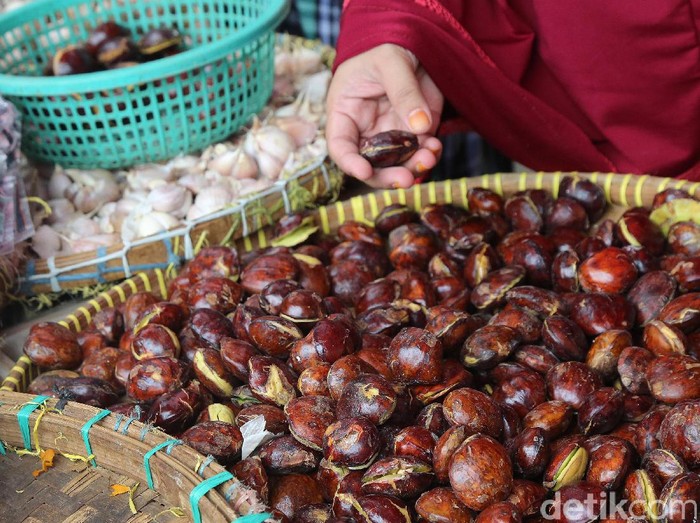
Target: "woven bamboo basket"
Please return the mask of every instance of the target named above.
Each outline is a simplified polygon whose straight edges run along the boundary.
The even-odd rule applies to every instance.
[[[550,190],[556,196],[560,180],[567,175],[575,175],[592,180],[604,189],[609,205],[603,218],[617,219],[628,207],[650,205],[654,195],[666,188],[682,188],[694,195],[700,194],[700,183],[653,177],[594,173],[525,173],[521,174],[494,174],[480,177],[417,185],[407,190],[403,189],[380,191],[318,208],[310,213],[324,233],[334,232],[340,224],[350,220],[371,222],[384,207],[397,202],[418,209],[430,204],[447,203],[467,207],[467,191],[475,186],[489,188],[506,197],[520,190],[531,188]],[[172,275],[160,269],[146,273],[140,273],[106,292],[100,294],[62,321],[66,327],[78,331],[86,327],[96,312],[107,306],[114,306],[124,302],[131,294],[145,290],[166,298],[168,278]],[[37,374],[38,370],[26,356],[21,356],[0,387],[0,402],[13,404],[29,401],[31,397],[19,394]],[[270,245],[274,226],[268,225],[235,241],[240,251],[248,251]],[[0,439],[17,445],[20,441],[17,430],[16,411],[0,406]],[[140,463],[144,452],[158,441],[155,435],[144,444],[125,448],[136,455],[132,456],[122,450],[123,460]],[[180,503],[183,492],[181,485],[173,487],[165,476],[162,480],[165,487],[162,495],[181,496],[170,503]],[[196,452],[178,447],[173,452],[173,457],[191,464],[197,460]],[[64,432],[71,445],[71,450],[85,453],[79,434]],[[84,422],[96,410],[89,407],[68,404],[71,408],[82,409],[80,419]],[[109,416],[106,422],[97,423],[100,434],[106,433],[112,435],[110,425],[115,423]],[[49,446],[55,437],[55,432],[53,436],[40,436],[40,441]],[[134,423],[133,434],[142,430],[142,426]],[[143,472],[137,467],[132,467],[129,472]],[[215,474],[217,470],[213,465],[210,474]],[[51,419],[56,414],[47,414],[47,419]],[[97,458],[105,466],[110,464]],[[213,506],[216,500],[210,500]]]
[[[327,234],[335,231],[339,225],[350,220],[372,222],[383,208],[392,204],[399,203],[418,210],[427,205],[438,203],[448,203],[468,208],[467,192],[470,188],[479,187],[488,188],[505,197],[526,189],[545,189],[557,196],[560,180],[565,176],[576,176],[589,179],[603,188],[608,201],[608,207],[601,220],[608,218],[615,220],[629,207],[651,205],[654,195],[667,188],[683,188],[692,195],[700,195],[700,182],[694,182],[649,176],[623,175],[604,173],[570,173],[566,172],[540,173],[501,173],[441,182],[432,182],[416,185],[409,189],[388,190],[378,191],[321,207],[311,213],[322,231]],[[259,230],[257,235],[242,238],[237,242],[238,248],[245,251],[268,246],[272,235],[272,228]]]
[[[136,241],[128,245],[121,243],[94,251],[44,260],[29,260],[20,281],[19,295],[30,296],[42,293],[55,293],[119,281],[141,272],[156,269],[163,269],[191,259],[201,245],[217,245],[230,243],[276,221],[286,213],[322,204],[337,198],[343,175],[329,160],[320,159],[288,180],[282,182],[243,202],[177,229]]]
[[[416,185],[409,189],[382,190],[317,208],[310,212],[323,233],[331,233],[341,224],[350,220],[371,222],[385,206],[398,203],[417,209],[436,203],[450,203],[464,207],[468,206],[467,193],[470,188],[479,187],[489,188],[506,197],[518,191],[530,188],[550,190],[556,198],[560,180],[565,176],[577,176],[589,179],[603,188],[609,205],[601,219],[616,219],[629,207],[651,205],[654,195],[667,188],[682,188],[695,196],[700,195],[700,182],[694,182],[649,176],[625,175],[602,173],[501,173],[441,182],[432,182]],[[167,297],[167,282],[175,272],[158,269],[147,272],[142,272],[105,292],[101,293],[59,323],[78,332],[89,325],[94,314],[105,307],[122,304],[133,293],[146,290],[162,297]],[[22,356],[2,383],[0,390],[23,392],[30,381],[37,375],[37,370],[26,356]],[[273,236],[274,222],[236,239],[234,243],[242,253],[269,246]]]

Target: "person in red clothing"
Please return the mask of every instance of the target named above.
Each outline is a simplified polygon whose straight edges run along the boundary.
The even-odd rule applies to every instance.
[[[457,113],[476,131],[507,156],[535,170],[628,172],[700,180],[700,0],[614,0],[357,0],[345,0],[333,77],[328,96],[327,139],[331,156],[344,171],[374,186],[410,186],[417,177],[434,166],[442,150],[436,135],[446,112]],[[361,138],[394,128],[410,130],[419,135],[422,147],[404,166],[375,170],[357,153]]]

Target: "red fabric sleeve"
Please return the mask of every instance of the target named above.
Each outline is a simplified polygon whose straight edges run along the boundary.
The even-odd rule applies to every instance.
[[[696,69],[696,75],[688,78],[683,91],[675,84],[663,85],[654,91],[655,85],[635,93],[634,78],[630,78],[632,87],[624,92],[625,102],[604,90],[611,68],[623,66],[622,75],[628,74],[625,59],[638,60],[641,52],[667,66],[661,53],[654,54],[642,46],[617,53],[616,62],[600,68],[559,68],[561,59],[573,62],[597,55],[605,61],[605,52],[594,39],[565,41],[566,29],[552,22],[572,15],[567,9],[577,9],[574,3],[564,0],[533,2],[529,0],[350,0],[343,14],[336,66],[349,58],[383,43],[393,43],[409,49],[416,55],[448,100],[484,138],[513,159],[533,168],[544,170],[635,172],[700,179],[700,76],[697,72],[698,43],[678,42],[687,55],[680,57]],[[646,111],[645,102],[654,103],[656,95],[663,96],[678,93],[679,107],[671,106],[666,117],[676,135],[672,139],[662,133],[644,133],[635,128],[635,104]],[[537,30],[557,33],[547,23],[559,28],[560,35],[553,42],[536,36]],[[591,86],[591,75],[599,90],[576,90],[577,85]],[[633,26],[626,34],[623,26],[619,34],[630,36],[640,28]],[[649,122],[666,122],[650,112]],[[544,44],[553,45],[558,52],[547,53]],[[686,36],[697,28],[684,26]],[[630,66],[629,71],[637,74],[638,70]],[[683,5],[687,0],[673,0]]]

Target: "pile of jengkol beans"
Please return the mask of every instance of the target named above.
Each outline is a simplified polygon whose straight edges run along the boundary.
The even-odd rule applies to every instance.
[[[345,222],[331,235],[315,233],[295,247],[278,247],[242,254],[225,247],[205,247],[170,284],[168,301],[144,292],[131,295],[123,306],[100,311],[89,330],[76,334],[57,324],[39,323],[32,328],[24,351],[44,372],[29,389],[139,416],[224,465],[267,503],[279,520],[300,523],[406,523],[410,521],[440,523],[547,521],[572,522],[637,520],[674,523],[699,521],[700,481],[700,225],[689,219],[659,224],[657,210],[698,204],[685,191],[667,190],[658,194],[650,208],[630,208],[617,221],[601,220],[606,204],[602,189],[590,181],[566,177],[561,182],[556,199],[544,190],[524,190],[505,199],[488,189],[476,188],[468,192],[469,210],[451,205],[429,205],[417,212],[398,204],[384,208],[373,224]],[[260,416],[274,436],[243,459],[241,426]],[[289,239],[309,223],[310,216],[288,215],[277,224],[276,237]]]

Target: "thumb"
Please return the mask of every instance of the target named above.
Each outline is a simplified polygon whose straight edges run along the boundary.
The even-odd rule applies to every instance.
[[[390,60],[381,71],[384,89],[394,110],[413,133],[422,134],[429,132],[432,125],[429,107],[423,96],[416,73],[416,66],[408,52],[402,50],[405,54],[399,59]]]

